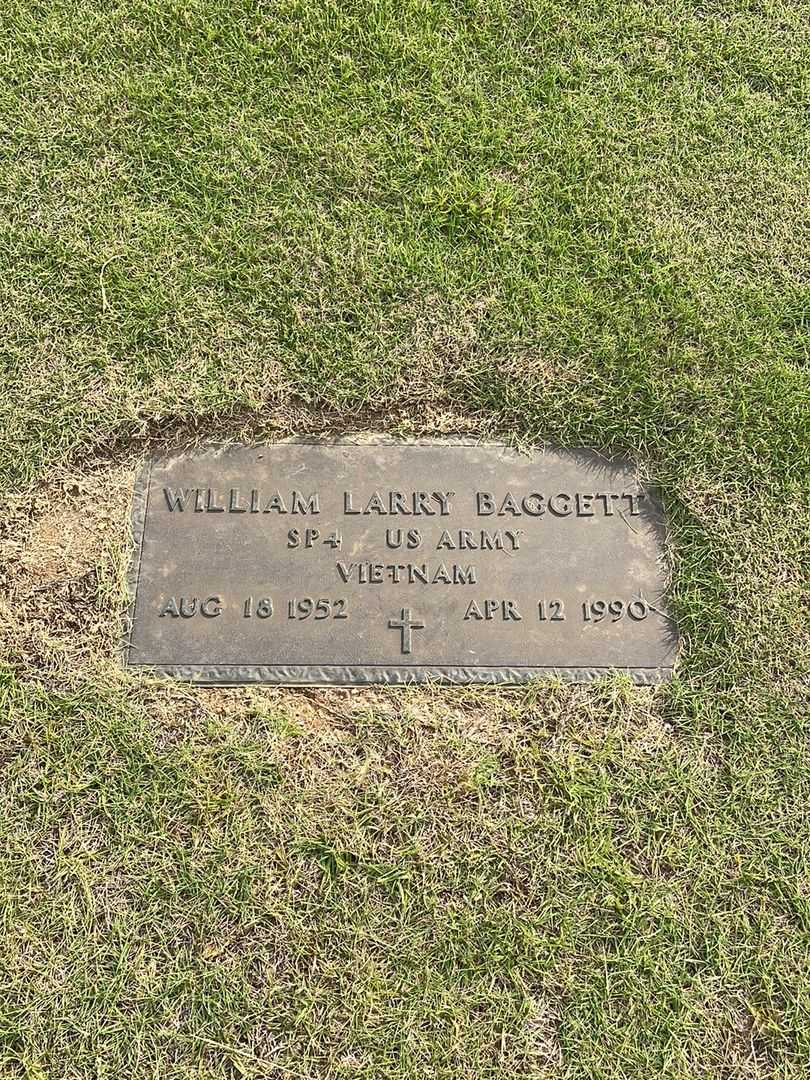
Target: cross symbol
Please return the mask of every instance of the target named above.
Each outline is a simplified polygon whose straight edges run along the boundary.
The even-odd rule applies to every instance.
[[[423,629],[425,626],[424,622],[415,622],[411,621],[411,611],[408,607],[401,609],[399,621],[393,618],[389,620],[388,625],[389,629],[397,629],[401,631],[401,652],[404,654],[410,654],[412,650],[412,630],[417,629]]]

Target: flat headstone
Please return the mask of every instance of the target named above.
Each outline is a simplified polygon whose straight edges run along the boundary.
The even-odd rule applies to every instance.
[[[224,684],[259,682],[336,684],[399,683],[436,679],[448,682],[522,682],[542,674],[585,682],[617,668],[643,684],[660,681],[671,674],[679,640],[666,603],[665,525],[659,501],[639,483],[633,464],[583,451],[537,452],[529,456],[501,446],[436,442],[291,442],[153,457],[136,487],[133,516],[135,544],[126,664],[194,682]]]

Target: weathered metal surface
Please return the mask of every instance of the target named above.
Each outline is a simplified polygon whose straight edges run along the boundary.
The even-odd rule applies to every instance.
[[[670,675],[678,648],[677,631],[666,606],[665,527],[659,502],[639,484],[632,464],[583,451],[538,452],[529,457],[502,446],[433,442],[291,442],[156,457],[148,464],[135,493],[131,608],[125,662],[189,681],[220,684],[256,682],[341,684],[400,683],[437,679],[448,682],[521,682],[543,674],[584,682],[619,668],[640,683],[658,682]]]

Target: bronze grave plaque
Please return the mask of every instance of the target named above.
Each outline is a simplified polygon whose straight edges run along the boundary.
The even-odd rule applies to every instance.
[[[133,516],[135,535],[126,664],[200,683],[366,684],[426,681],[517,683],[543,674],[585,682],[617,668],[641,683],[654,683],[671,675],[679,641],[666,601],[665,522],[654,494],[640,485],[631,463],[585,451],[543,451],[528,456],[499,445],[450,442],[286,442],[268,445],[185,452],[151,459],[136,487]]]

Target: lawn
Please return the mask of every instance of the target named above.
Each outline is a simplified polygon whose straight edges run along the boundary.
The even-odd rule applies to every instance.
[[[292,0],[4,0],[0,14],[0,916],[0,1078],[432,1080],[751,1080],[806,1077],[810,1053],[810,801],[807,609],[801,610],[810,482],[810,126],[810,17],[802,2],[651,2]],[[630,454],[663,492],[671,525],[672,601],[684,641],[676,679],[660,688],[634,688],[618,677],[587,687],[372,690],[198,689],[123,672],[118,661],[131,482],[145,452],[189,440],[256,439],[340,431],[479,435],[526,445],[585,446]]]

